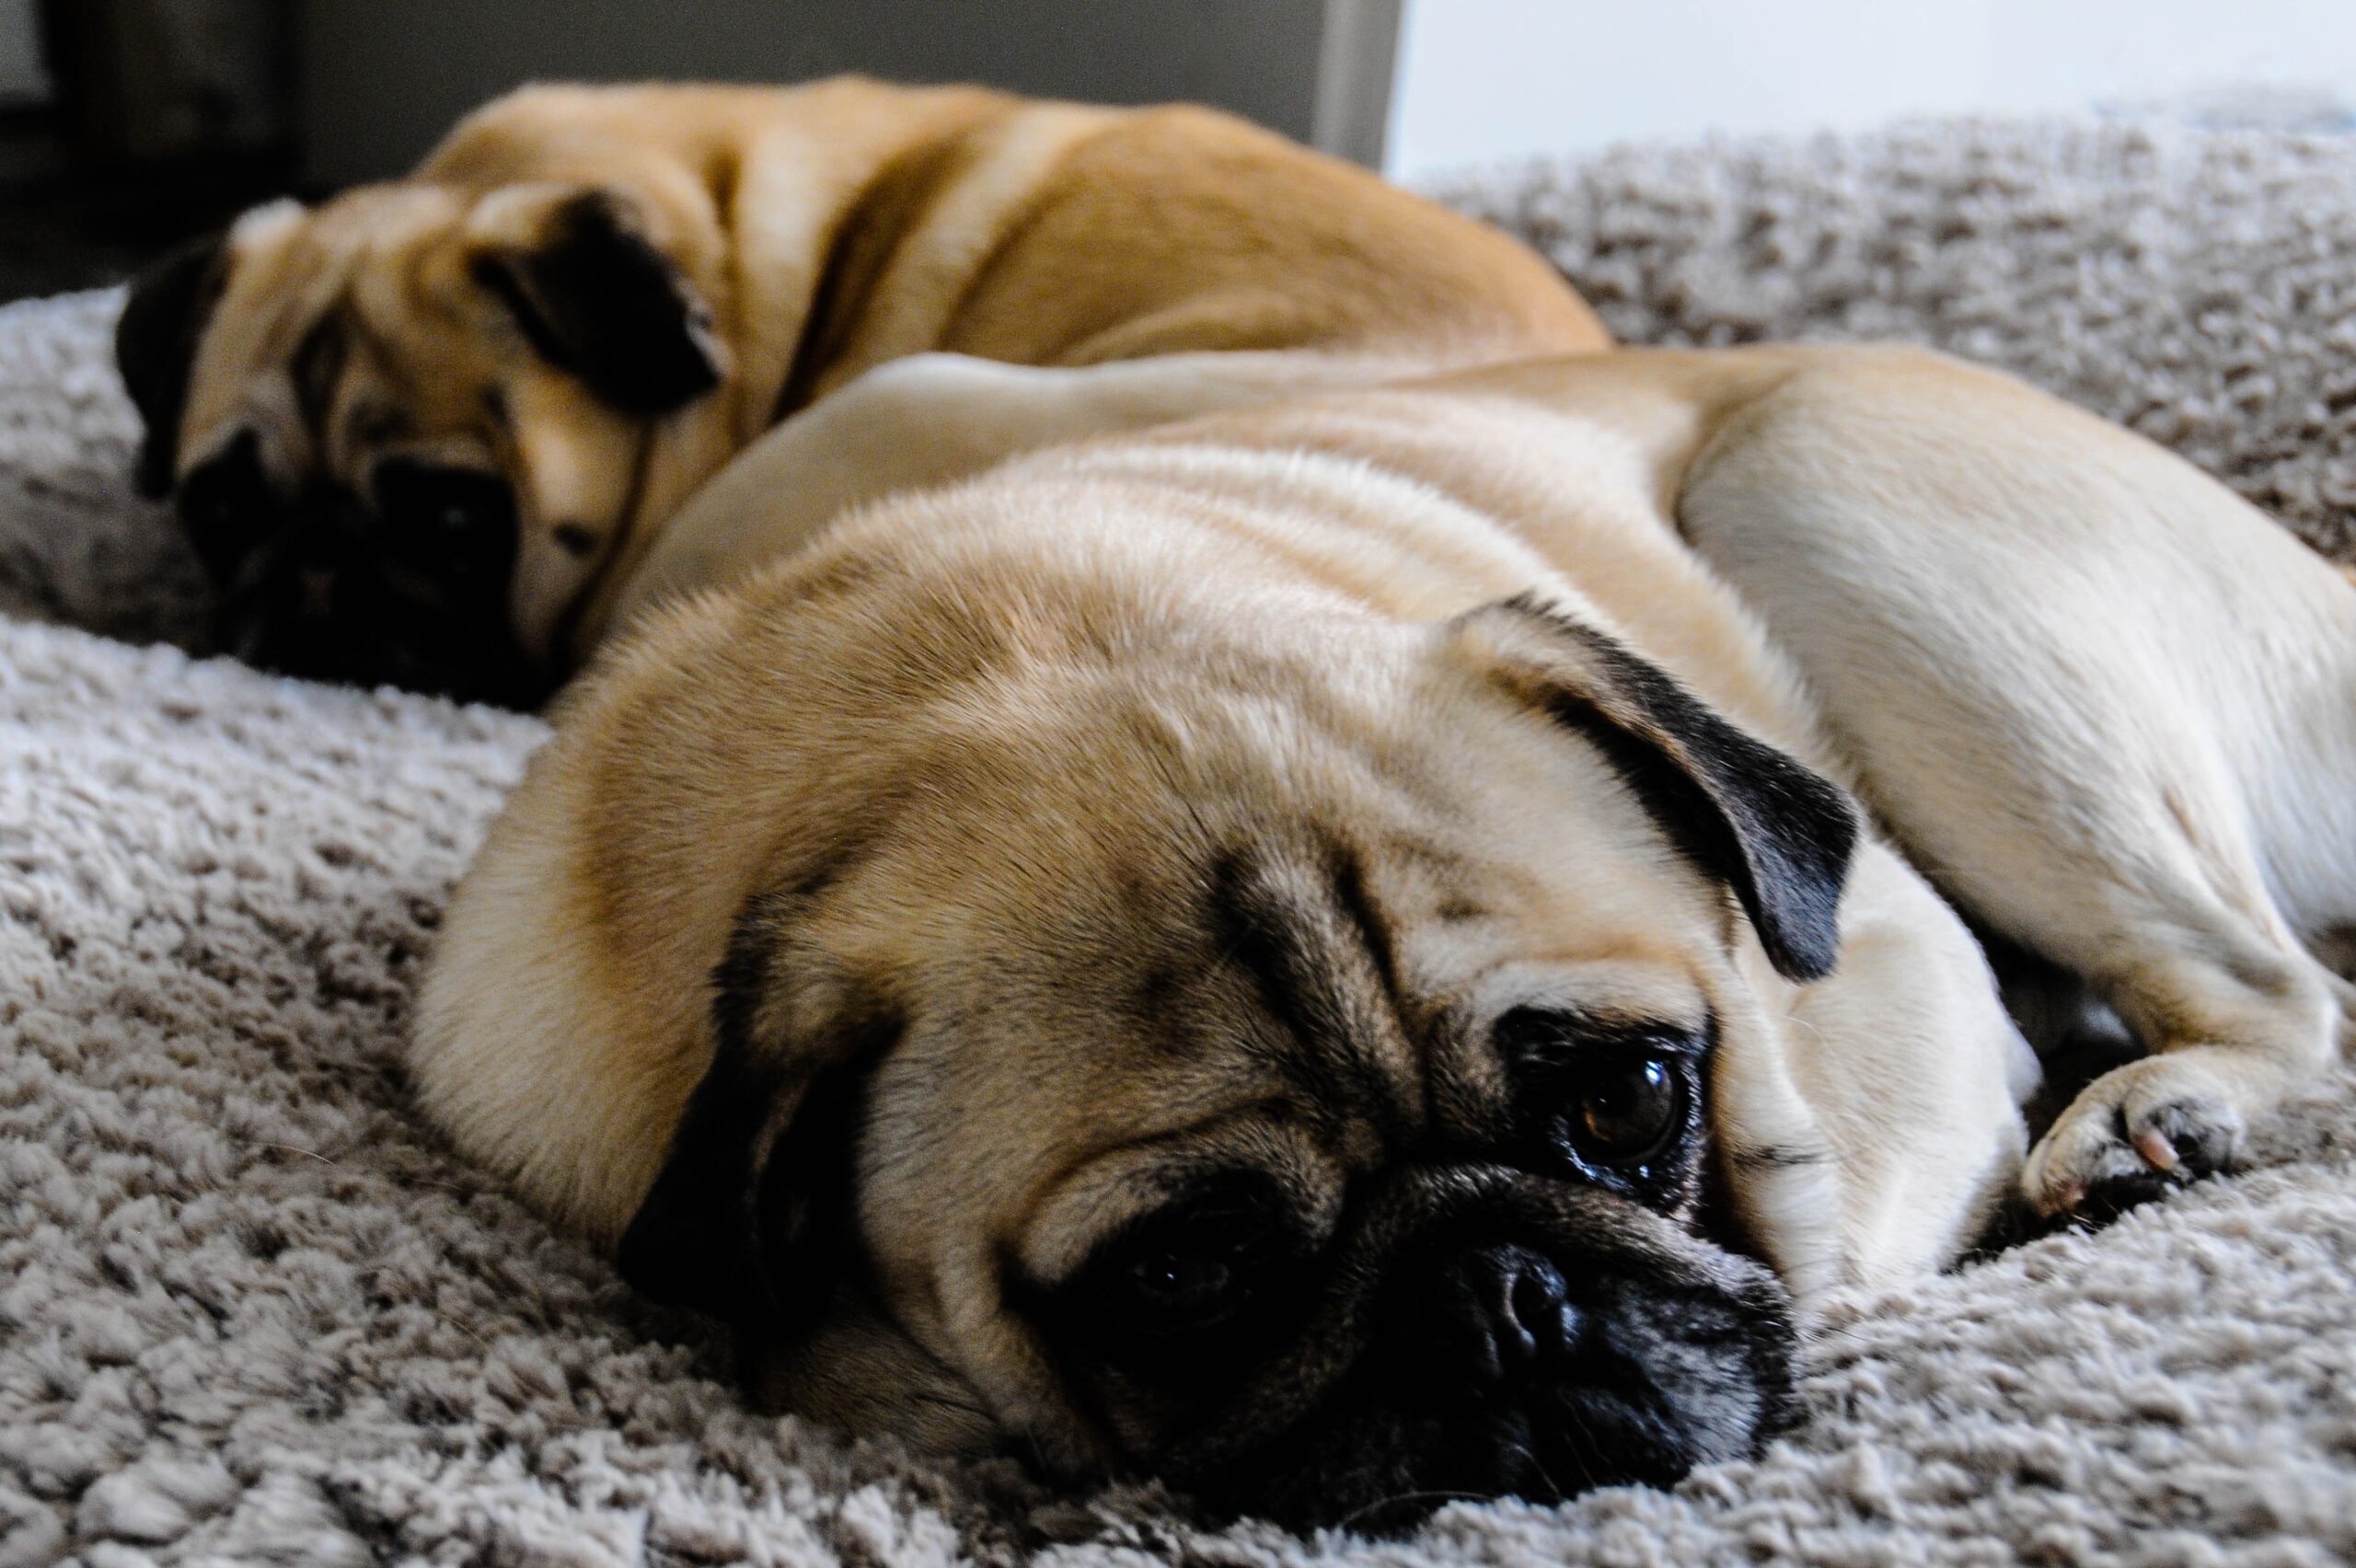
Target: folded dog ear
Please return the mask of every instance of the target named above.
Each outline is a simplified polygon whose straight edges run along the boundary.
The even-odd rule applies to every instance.
[[[694,1309],[768,1332],[789,1332],[814,1321],[855,1254],[855,1162],[869,1078],[889,1034],[875,1016],[845,1005],[837,986],[794,983],[788,928],[807,897],[795,893],[755,899],[740,918],[728,958],[715,971],[715,1055],[674,1134],[665,1163],[620,1241],[618,1262],[625,1279],[655,1301]]]
[[[1455,623],[1455,634],[1476,646],[1493,671],[1532,701],[1595,743],[1682,852],[1735,893],[1776,970],[1796,981],[1818,980],[1833,971],[1839,947],[1838,905],[1860,826],[1858,807],[1845,791],[1784,753],[1729,723],[1665,672],[1602,632],[1526,595],[1472,611]]]
[[[475,279],[502,302],[535,351],[552,365],[577,377],[597,396],[624,413],[649,418],[672,413],[720,384],[723,361],[709,306],[647,231],[636,204],[613,191],[525,189],[494,197],[490,223],[494,231],[513,228],[525,197],[553,197],[532,213],[528,237],[508,236],[478,252],[471,266]]]
[[[135,471],[137,488],[152,498],[167,494],[173,482],[179,430],[196,353],[226,279],[225,234],[187,243],[135,279],[117,325],[114,344],[118,372],[144,427]]]

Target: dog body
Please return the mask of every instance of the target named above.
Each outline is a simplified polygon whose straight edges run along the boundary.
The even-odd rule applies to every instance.
[[[224,646],[292,672],[529,701],[543,694],[609,630],[615,604],[679,506],[731,456],[772,424],[882,363],[926,350],[1065,367],[1192,351],[1318,352],[1349,363],[1437,366],[1602,346],[1594,317],[1541,260],[1503,236],[1230,118],[1198,109],[1114,110],[844,78],[797,87],[530,87],[473,115],[408,179],[351,190],[317,208],[271,204],[160,270],[133,291],[118,340],[122,373],[148,427],[142,481],[177,495],[188,534],[222,587]]]
[[[2356,905],[2356,812],[2330,787],[2356,759],[2356,589],[2223,489],[2152,446],[1999,377],[1906,350],[1596,354],[1289,401],[1196,362],[1037,371],[928,355],[780,426],[710,500],[782,555],[748,579],[659,607],[579,686],[455,903],[422,1003],[413,1070],[430,1112],[536,1204],[611,1245],[646,1289],[734,1317],[760,1348],[763,1393],[787,1408],[954,1450],[1016,1441],[1067,1471],[1152,1467],[1208,1495],[1297,1519],[1369,1519],[1412,1494],[1565,1492],[1750,1451],[1784,1412],[1793,1341],[1761,1258],[1801,1299],[1941,1267],[2015,1192],[2045,1215],[2099,1214],[2226,1162],[2242,1131],[2333,1056],[2344,986],[2320,962]],[[2020,1104],[2036,1074],[1958,910],[2085,981],[2151,1050],[2089,1086],[2027,1157]],[[828,410],[856,409],[875,472],[831,480],[799,512],[791,478],[841,433]],[[836,509],[1091,431],[952,487]],[[1225,412],[1139,431],[1188,401]]]

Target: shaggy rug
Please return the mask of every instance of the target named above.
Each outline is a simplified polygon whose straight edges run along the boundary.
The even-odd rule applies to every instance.
[[[2336,1090],[2265,1136],[2251,1172],[2192,1189],[2096,1235],[2050,1239],[1902,1291],[1841,1302],[1813,1334],[1805,1424],[1755,1462],[1712,1468],[1670,1492],[1609,1490],[1558,1508],[1455,1505],[1395,1542],[1200,1525],[1151,1487],[1058,1497],[1009,1464],[944,1469],[738,1406],[723,1350],[699,1323],[641,1304],[592,1253],[549,1230],[451,1156],[410,1111],[397,1064],[412,986],[450,884],[542,730],[533,720],[395,695],[321,689],[191,657],[194,575],[156,510],[127,499],[132,420],[104,360],[115,295],[94,294],[0,309],[0,1568],[54,1562],[923,1563],[1038,1558],[1057,1563],[2321,1563],[2356,1560],[2356,1099]],[[2356,453],[2356,144],[2108,128],[1938,123],[1864,138],[1614,153],[1581,164],[1509,171],[1448,192],[1546,248],[1634,341],[1900,336],[2006,365],[2177,447],[2329,551],[2349,550]]]

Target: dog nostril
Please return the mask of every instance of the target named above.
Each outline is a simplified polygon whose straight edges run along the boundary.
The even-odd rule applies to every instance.
[[[1567,1349],[1574,1329],[1563,1276],[1550,1262],[1518,1247],[1507,1250],[1498,1261],[1499,1297],[1496,1304],[1496,1327],[1502,1348],[1525,1364],[1553,1358]]]
[[[1433,1310],[1423,1343],[1436,1370],[1444,1362],[1448,1376],[1491,1383],[1567,1359],[1574,1350],[1582,1326],[1577,1309],[1569,1303],[1566,1283],[1556,1266],[1530,1249],[1509,1245],[1488,1245],[1467,1250],[1447,1265],[1428,1300]]]
[[[1504,1310],[1525,1334],[1533,1335],[1542,1332],[1546,1315],[1560,1305],[1560,1294],[1547,1276],[1553,1272],[1524,1268],[1514,1271],[1507,1289]]]
[[[305,619],[322,620],[329,618],[333,612],[336,574],[332,568],[306,567],[297,572],[298,613]]]

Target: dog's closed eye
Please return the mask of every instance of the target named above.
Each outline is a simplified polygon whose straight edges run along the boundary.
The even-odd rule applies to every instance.
[[[1168,1360],[1246,1340],[1293,1299],[1315,1248],[1297,1230],[1280,1198],[1259,1178],[1240,1176],[1211,1180],[1124,1228],[1096,1249],[1071,1278],[1045,1291],[1038,1309],[1108,1360]]]

